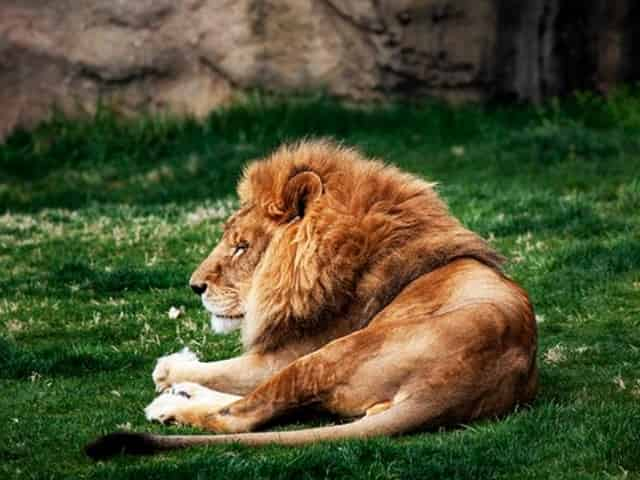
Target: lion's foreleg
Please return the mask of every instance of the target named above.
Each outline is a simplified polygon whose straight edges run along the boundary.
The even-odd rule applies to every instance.
[[[158,360],[152,376],[157,391],[164,392],[176,383],[187,382],[192,382],[200,384],[221,392],[241,395],[251,391],[258,385],[278,371],[285,367],[294,359],[289,355],[275,353],[269,354],[250,353],[230,359],[214,362],[200,362],[194,354],[188,351],[184,351],[163,357]]]

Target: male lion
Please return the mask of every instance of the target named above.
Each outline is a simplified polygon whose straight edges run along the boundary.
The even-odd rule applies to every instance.
[[[537,386],[536,349],[536,323],[526,292],[500,272],[501,258],[481,239],[452,217],[429,183],[377,161],[366,160],[358,152],[321,140],[282,147],[267,159],[253,163],[245,171],[238,188],[241,207],[226,223],[222,240],[191,276],[191,287],[212,314],[213,327],[222,332],[240,325],[245,354],[237,358],[202,364],[189,351],[160,358],[152,377],[159,391],[165,391],[145,410],[149,419],[195,426],[225,435],[173,436],[117,433],[101,438],[86,449],[89,455],[100,458],[120,451],[143,453],[195,445],[237,442],[253,445],[272,443],[291,445],[327,440],[399,434],[417,429],[470,422],[474,419],[501,415],[534,398]],[[292,410],[312,405],[355,421],[334,426],[282,432],[247,433]]]

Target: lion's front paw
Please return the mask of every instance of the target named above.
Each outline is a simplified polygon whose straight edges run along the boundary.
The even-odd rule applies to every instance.
[[[156,387],[156,391],[163,392],[169,388],[172,384],[181,380],[180,376],[180,372],[184,372],[191,365],[192,366],[194,362],[198,362],[198,358],[194,352],[185,347],[181,351],[158,359],[152,375],[153,380]]]

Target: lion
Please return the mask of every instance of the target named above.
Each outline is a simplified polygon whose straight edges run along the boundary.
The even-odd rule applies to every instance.
[[[212,325],[218,333],[240,328],[244,354],[235,358],[205,364],[188,350],[159,359],[152,376],[158,391],[163,392],[145,411],[150,420],[194,426],[217,434],[188,436],[112,433],[87,446],[87,454],[101,459],[118,452],[146,453],[195,445],[228,443],[297,445],[322,441],[388,435],[467,423],[477,419],[503,416],[520,404],[530,403],[537,392],[538,376],[536,363],[537,335],[535,317],[527,293],[500,270],[504,258],[451,215],[431,183],[330,141],[314,140],[283,146],[268,157],[246,167],[238,186],[240,208],[226,221],[220,242],[191,276],[190,285],[212,316]],[[312,406],[351,420],[337,425],[282,432],[253,432],[286,413]]]

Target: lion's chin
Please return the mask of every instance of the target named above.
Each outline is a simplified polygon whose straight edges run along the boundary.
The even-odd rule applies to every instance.
[[[237,317],[231,318],[218,316],[212,313],[211,320],[211,327],[214,332],[218,334],[227,334],[240,328],[241,326],[242,317]]]

